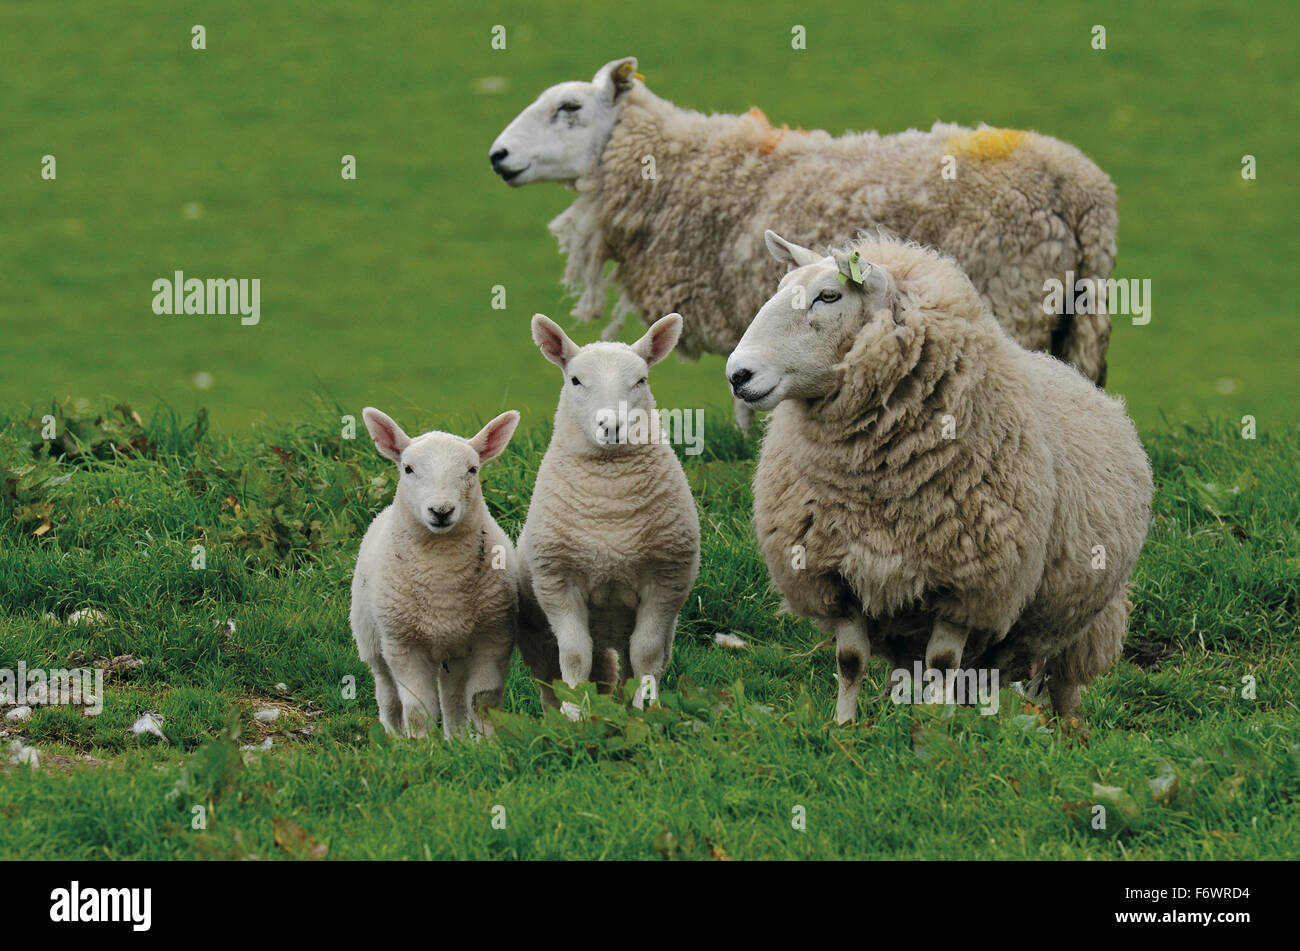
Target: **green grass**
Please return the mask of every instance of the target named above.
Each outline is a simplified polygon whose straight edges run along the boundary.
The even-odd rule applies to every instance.
[[[544,224],[571,200],[558,185],[509,190],[490,173],[485,153],[497,132],[547,84],[591,75],[608,58],[633,53],[654,90],[689,108],[736,112],[760,105],[774,122],[810,128],[899,130],[943,120],[1034,128],[1078,144],[1114,177],[1120,192],[1119,276],[1152,280],[1153,322],[1143,328],[1116,321],[1110,387],[1126,396],[1139,423],[1254,413],[1267,431],[1295,433],[1300,386],[1291,297],[1300,176],[1295,175],[1293,105],[1300,88],[1296,43],[1300,8],[1284,0],[1093,5],[1041,2],[876,4],[868,10],[820,0],[790,5],[662,0],[653,7],[602,2],[481,4],[468,8],[426,3],[307,0],[269,4],[243,0],[198,7],[81,2],[4,5],[0,33],[10,38],[0,79],[1,234],[0,407],[28,407],[65,394],[212,411],[214,428],[229,433],[331,404],[486,419],[509,407],[532,419],[550,415],[557,380],[530,343],[526,321],[537,310],[562,318],[561,259]],[[220,319],[153,316],[151,282],[180,268],[191,275],[261,277],[263,319],[255,328]],[[656,371],[661,405],[704,406],[725,400],[721,359],[689,366],[673,361]],[[190,26],[207,27],[207,51],[190,49]],[[357,156],[358,180],[340,178],[341,155]],[[1241,180],[1242,155],[1257,156],[1258,180]],[[42,155],[57,157],[57,181],[39,178]],[[790,48],[794,23],[808,27],[808,49]],[[490,48],[492,25],[507,26],[507,50]],[[505,91],[485,95],[474,82],[503,76]],[[507,287],[507,310],[490,309],[491,287]],[[1091,49],[1093,24],[1107,26],[1107,50]],[[195,389],[197,372],[211,374],[211,389]]]
[[[143,666],[108,678],[101,715],[45,706],[8,735],[40,750],[42,767],[0,766],[0,858],[130,858],[303,857],[322,852],[334,858],[1284,858],[1300,849],[1297,617],[1300,612],[1300,503],[1293,490],[1300,449],[1268,435],[1246,441],[1234,424],[1205,423],[1146,434],[1157,476],[1156,521],[1136,574],[1127,658],[1085,692],[1080,725],[1047,720],[1006,689],[997,714],[865,700],[858,725],[833,727],[834,662],[809,623],[779,614],[749,528],[754,444],[718,422],[702,456],[684,459],[702,514],[702,572],[683,616],[660,707],[641,714],[608,698],[591,698],[591,717],[577,724],[540,711],[534,687],[515,659],[498,734],[480,743],[390,740],[378,726],[370,679],[347,630],[348,583],[361,531],[390,495],[395,474],[363,438],[342,440],[330,414],[254,435],[226,438],[166,413],[137,425],[127,408],[92,416],[50,407],[78,443],[45,443],[25,419],[1,420],[0,667],[61,665],[74,650],[93,658],[133,654]],[[489,506],[511,535],[517,533],[548,432],[531,426],[484,473]],[[167,742],[129,732],[144,710],[159,712]],[[743,635],[750,649],[730,652],[712,643],[717,631]],[[103,612],[101,622],[72,627],[61,619],[84,607]],[[272,702],[284,711],[273,725],[256,724],[253,711]],[[889,672],[874,664],[864,699],[881,693]],[[1108,806],[1106,829],[1091,827],[1095,804]],[[206,545],[206,568],[194,570],[192,547]],[[194,806],[206,809],[206,829],[191,828]],[[1242,696],[1245,676],[1255,678],[1255,698]],[[270,751],[241,752],[269,735]]]

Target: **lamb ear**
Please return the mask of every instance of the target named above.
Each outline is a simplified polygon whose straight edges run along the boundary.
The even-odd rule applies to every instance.
[[[637,74],[637,59],[632,56],[610,61],[599,69],[593,78],[593,82],[603,93],[608,101],[613,103],[631,88],[635,79],[640,78]]]
[[[632,345],[634,351],[639,355],[651,366],[659,362],[670,353],[679,340],[683,322],[680,314],[672,313],[658,319],[649,329],[646,334]]]
[[[484,426],[482,430],[468,441],[479,455],[481,462],[486,463],[500,454],[509,442],[520,420],[520,414],[512,409],[501,414]]]
[[[554,321],[540,313],[533,316],[531,326],[533,339],[548,360],[563,369],[567,363],[580,349]]]
[[[395,462],[399,461],[402,452],[411,441],[410,437],[388,416],[376,408],[366,407],[363,411],[363,420],[376,447],[383,456]]]
[[[786,265],[788,272],[795,269],[821,260],[822,256],[811,250],[789,241],[768,228],[764,234],[765,243],[770,253],[777,261]]]

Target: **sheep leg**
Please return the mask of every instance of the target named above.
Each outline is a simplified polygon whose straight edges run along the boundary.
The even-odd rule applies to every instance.
[[[468,675],[468,658],[457,658],[439,667],[437,674],[444,737],[449,740],[462,730],[468,718],[466,704],[466,683]]]
[[[383,658],[378,631],[365,613],[354,608],[352,614],[352,624],[355,641],[358,647],[360,657],[371,671],[375,687],[375,695],[381,724],[392,735],[402,730],[402,709],[395,682],[387,663]]]
[[[838,686],[836,712],[838,724],[850,723],[856,718],[858,701],[867,663],[870,657],[870,645],[867,633],[867,622],[864,616],[855,615],[851,617],[832,619],[827,626],[833,631],[836,641],[837,681]]]
[[[376,654],[366,661],[371,670],[375,685],[375,693],[381,723],[390,734],[399,733],[402,728],[402,706],[399,694],[391,672],[386,662],[380,654]]]
[[[933,626],[931,636],[927,644],[925,656],[925,665],[928,670],[944,670],[955,669],[959,667],[969,633],[968,628],[954,624],[942,618],[936,617]],[[955,703],[955,690],[956,678],[945,678],[946,682],[944,703]]]
[[[754,417],[754,410],[750,405],[737,397],[733,397],[734,413],[735,421],[738,428],[744,433],[749,434]]]
[[[402,710],[402,724],[404,732],[411,737],[424,737],[437,723],[440,705],[437,683],[437,670],[432,657],[426,649],[400,642],[386,641],[383,647],[385,659],[396,683]]]
[[[483,713],[487,707],[501,708],[513,644],[509,638],[498,642],[478,642],[466,662],[467,672],[462,695],[465,699],[472,728],[479,734],[491,735],[493,729]]]
[[[659,681],[667,667],[674,639],[680,599],[665,597],[669,592],[652,590],[643,593],[638,605],[635,625],[629,643],[628,652],[632,676],[639,681],[633,700],[633,707],[643,710],[647,693],[651,690],[657,695]],[[648,684],[646,678],[653,678]]]
[[[574,687],[590,678],[592,665],[593,645],[589,629],[589,612],[585,599],[575,587],[569,585],[559,597],[549,597],[541,603],[555,636],[558,650],[561,678],[567,686]],[[561,706],[561,710],[571,719],[577,719],[581,711],[572,702],[566,701]]]

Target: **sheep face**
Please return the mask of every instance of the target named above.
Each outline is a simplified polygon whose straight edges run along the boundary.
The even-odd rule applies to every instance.
[[[763,305],[726,363],[726,374],[734,395],[754,409],[770,410],[785,399],[813,399],[827,395],[835,386],[836,370],[857,333],[869,320],[889,318],[880,311],[891,312],[891,282],[886,272],[863,261],[858,265],[861,281],[852,279],[847,261],[819,254],[794,244],[768,230],[766,243],[775,257],[789,268],[775,295]]]
[[[652,419],[655,405],[648,383],[648,368],[670,354],[680,335],[682,323],[681,315],[671,314],[660,319],[634,344],[601,341],[579,348],[558,325],[543,315],[536,314],[532,323],[533,336],[544,356],[563,371],[565,382],[560,397],[558,413],[585,436],[591,446],[601,451],[614,451],[629,444],[628,422],[641,414]]]
[[[399,477],[394,503],[414,522],[436,535],[451,533],[470,515],[481,511],[484,505],[478,473],[480,466],[500,453],[508,442],[519,420],[518,412],[508,411],[489,423],[471,439],[435,431],[413,438],[407,436],[393,420],[374,408],[365,408],[363,418],[379,452],[397,464]]]
[[[591,82],[574,81],[561,83],[547,89],[509,124],[491,145],[489,157],[493,170],[512,186],[545,181],[571,184],[595,170],[616,123],[621,99],[635,81],[636,59],[631,57],[609,62],[598,71]]]

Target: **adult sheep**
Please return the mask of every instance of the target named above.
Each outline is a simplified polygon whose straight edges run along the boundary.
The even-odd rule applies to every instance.
[[[774,586],[796,613],[815,619],[836,636],[840,722],[854,718],[865,662],[875,650],[899,668],[923,658],[927,668],[995,669],[1012,681],[1043,672],[1054,710],[1065,717],[1078,710],[1079,689],[1109,667],[1119,653],[1127,625],[1129,577],[1147,536],[1153,492],[1149,462],[1121,400],[1108,397],[1067,364],[1021,348],[1003,333],[956,262],[930,249],[880,236],[860,238],[843,252],[826,257],[767,233],[772,254],[791,268],[728,359],[727,373],[735,394],[757,409],[771,409],[754,480],[754,524]]]
[[[637,76],[635,57],[608,62],[589,82],[564,82],[549,88],[511,122],[490,147],[491,166],[512,187],[540,181],[560,182],[578,192],[574,202],[549,224],[567,258],[563,282],[579,297],[572,314],[585,322],[601,317],[608,287],[615,282],[623,291],[604,336],[617,337],[625,314],[634,310],[644,317],[675,311],[687,317],[677,353],[690,360],[705,352],[729,355],[780,274],[763,249],[763,227],[770,226],[806,245],[826,246],[878,227],[938,248],[956,258],[1004,329],[1025,348],[1049,351],[1104,385],[1110,324],[1103,298],[1079,306],[1092,313],[1047,313],[1044,281],[1109,277],[1116,257],[1117,203],[1111,179],[1077,148],[1038,133],[937,123],[929,130],[882,136],[872,131],[843,135],[773,128],[758,109],[742,115],[705,115],[678,107],[652,93]],[[753,412],[737,402],[737,422],[746,427]],[[618,266],[606,275],[603,264],[612,259]]]

